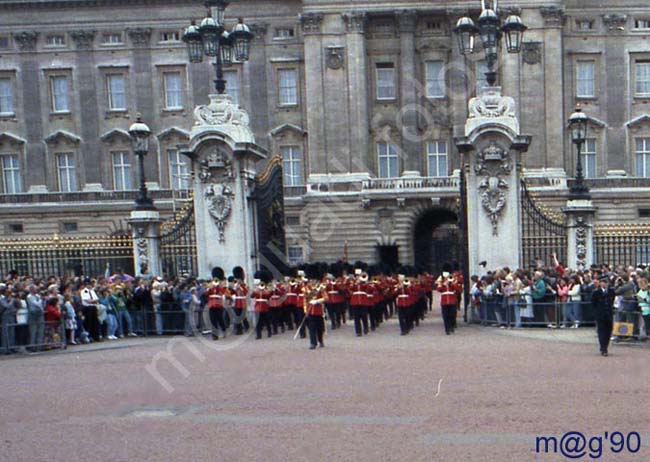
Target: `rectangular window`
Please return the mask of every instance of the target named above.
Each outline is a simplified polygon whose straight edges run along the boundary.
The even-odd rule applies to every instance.
[[[642,19],[635,19],[635,29],[650,29],[650,19],[644,18]]]
[[[439,21],[435,21],[431,20],[426,22],[425,26],[427,30],[433,31],[437,31],[442,29],[442,23]]]
[[[164,31],[160,33],[159,40],[161,42],[179,42],[180,40],[180,32],[178,31]]]
[[[592,138],[586,139],[582,149],[581,156],[584,178],[591,179],[596,177],[596,157],[597,153],[596,148],[596,139]]]
[[[0,36],[0,49],[5,50],[10,48],[10,40],[8,36],[4,35]]]
[[[65,36],[61,34],[54,34],[52,35],[48,35],[46,38],[46,46],[51,47],[58,47],[65,46]]]
[[[73,192],[78,190],[74,157],[73,153],[62,153],[56,155],[59,186],[59,190],[62,192]]]
[[[445,86],[444,67],[442,61],[426,61],[426,89],[427,97],[443,97],[445,94]]]
[[[297,79],[297,71],[294,69],[281,69],[278,71],[279,89],[279,105],[296,105],[298,102]]]
[[[295,265],[303,263],[303,250],[301,246],[289,245],[287,248],[287,253],[288,263],[291,265]]]
[[[635,96],[650,96],[650,62],[646,61],[639,61],[635,63]]]
[[[125,78],[123,74],[111,74],[107,76],[108,100],[110,110],[126,110],[126,91]]]
[[[379,171],[377,175],[381,178],[394,178],[398,177],[398,155],[396,146],[392,144],[384,142],[377,143],[377,151]]]
[[[650,177],[650,138],[636,138],[635,141],[636,167],[636,176],[641,177]]]
[[[24,225],[21,223],[12,223],[8,224],[8,232],[11,234],[19,234],[24,232]]]
[[[476,62],[475,68],[476,72],[476,94],[480,95],[484,87],[488,87],[488,83],[485,74],[488,70],[487,62],[485,60],[481,60]]]
[[[594,25],[594,21],[592,20],[580,19],[576,21],[576,26],[577,30],[581,31],[585,31],[592,30]]]
[[[14,194],[22,192],[22,185],[19,160],[18,155],[2,155],[2,162],[3,184],[5,194]]]
[[[0,114],[14,114],[13,99],[13,84],[12,79],[8,78],[0,78]]]
[[[283,160],[284,186],[301,186],[305,183],[303,182],[302,155],[301,148],[297,146],[284,146],[280,148]]]
[[[448,176],[448,162],[447,143],[444,141],[435,141],[426,143],[427,145],[428,177],[443,177]]]
[[[101,43],[104,45],[115,45],[122,44],[122,35],[119,33],[106,33],[102,35],[102,39]]]
[[[274,35],[274,39],[286,39],[293,38],[295,33],[293,28],[283,27],[279,27],[281,28],[275,28]]]
[[[395,71],[393,63],[377,63],[376,68],[377,94],[377,100],[392,100],[396,98]]]
[[[113,166],[114,189],[122,191],[134,189],[133,188],[132,167],[130,157],[128,152],[115,152],[112,154]]]
[[[78,230],[78,223],[76,222],[63,222],[62,225],[62,229],[64,233],[77,232]]]
[[[52,76],[50,78],[52,110],[54,112],[69,112],[68,89],[68,80],[67,76]]]
[[[183,105],[183,100],[182,77],[180,72],[165,72],[163,74],[165,101],[165,109],[182,109]]]
[[[239,105],[239,81],[238,72],[235,70],[223,71],[224,80],[226,81],[226,93],[230,96],[232,100],[235,104]]]
[[[169,164],[170,182],[172,189],[179,190],[185,190],[190,188],[190,176],[188,164],[178,150],[172,149],[167,151]]]
[[[581,98],[591,98],[595,97],[595,61],[578,61],[576,64],[576,97]]]

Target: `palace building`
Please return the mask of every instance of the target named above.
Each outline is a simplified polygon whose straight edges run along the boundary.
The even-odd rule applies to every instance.
[[[460,198],[460,155],[452,139],[463,134],[468,102],[486,83],[483,55],[461,56],[453,29],[460,16],[480,14],[480,1],[419,1],[241,0],[231,2],[225,13],[232,26],[241,15],[254,33],[249,61],[225,68],[226,92],[248,112],[258,145],[283,158],[286,245],[289,262],[347,259],[424,264],[455,258]],[[200,0],[2,0],[0,9],[0,229],[5,238],[112,234],[127,228],[126,220],[137,195],[137,166],[127,132],[138,112],[153,131],[155,143],[146,160],[146,182],[158,208],[168,218],[188,200],[191,171],[177,146],[188,142],[194,106],[206,103],[214,88],[215,69],[207,62],[190,66],[182,34],[191,21],[206,16]],[[570,180],[575,176],[576,153],[567,128],[568,117],[579,102],[590,121],[581,159],[596,210],[595,223],[650,223],[650,6],[641,0],[522,0],[498,2],[502,14],[517,12],[527,26],[520,54],[499,53],[498,86],[515,101],[522,132],[533,139],[519,166],[529,192],[552,219],[561,223]]]

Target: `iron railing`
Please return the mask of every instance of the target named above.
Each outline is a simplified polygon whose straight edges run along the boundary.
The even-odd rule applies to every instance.
[[[594,259],[596,263],[604,263],[616,265],[633,266],[643,263],[647,264],[650,263],[650,226],[642,225],[600,225],[594,228],[594,248],[595,252]]]
[[[139,192],[135,190],[127,191],[89,191],[67,192],[30,193],[10,194],[0,194],[0,204],[14,204],[18,203],[27,204],[43,203],[78,202],[113,201],[134,201],[138,196]],[[167,189],[162,190],[152,190],[148,191],[148,195],[154,200],[175,199],[185,199],[190,197],[190,190],[180,190],[174,191]]]
[[[197,276],[198,272],[196,234],[193,202],[189,202],[179,213],[168,222],[163,224],[160,242],[160,247],[162,267],[164,273],[171,277],[181,276],[185,274]]]

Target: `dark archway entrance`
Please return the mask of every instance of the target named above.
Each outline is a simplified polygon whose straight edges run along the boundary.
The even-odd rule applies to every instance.
[[[441,273],[445,264],[458,264],[461,260],[461,234],[458,225],[458,217],[456,213],[445,209],[431,209],[422,214],[415,223],[414,230],[414,262],[417,268],[437,274]]]

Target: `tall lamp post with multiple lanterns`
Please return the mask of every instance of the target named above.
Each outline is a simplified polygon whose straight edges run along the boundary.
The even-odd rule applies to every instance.
[[[520,53],[523,35],[527,28],[520,17],[514,14],[510,15],[502,22],[498,14],[497,5],[497,0],[481,0],[481,11],[477,26],[473,19],[468,16],[461,17],[454,28],[458,41],[459,48],[462,55],[468,55],[476,52],[477,37],[480,39],[485,55],[487,69],[485,76],[489,87],[494,87],[497,80],[498,53],[503,39],[508,53]],[[464,319],[468,322],[468,314],[467,310],[470,297],[469,291],[470,283],[469,243],[468,226],[468,200],[466,168],[467,157],[472,148],[470,144],[463,142],[457,144],[460,154],[460,186],[461,208],[460,226],[462,235],[463,257],[464,297]]]
[[[214,66],[216,71],[215,88],[218,94],[225,94],[226,84],[223,73],[223,68],[231,65],[234,60],[241,62],[248,61],[250,45],[253,35],[241,17],[229,33],[226,29],[225,22],[225,10],[230,2],[225,0],[207,0],[203,3],[208,9],[208,14],[197,27],[195,20],[184,32],[183,39],[187,46],[190,63],[202,63],[204,55],[210,58],[214,58]]]

